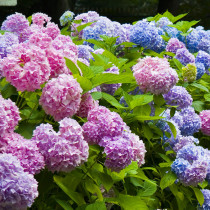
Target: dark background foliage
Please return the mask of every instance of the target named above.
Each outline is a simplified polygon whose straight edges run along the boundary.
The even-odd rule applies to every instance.
[[[103,0],[39,0],[18,0],[17,6],[5,7],[1,6],[0,9],[1,16],[0,17],[0,23],[9,15],[13,13],[18,12],[22,13],[27,16],[29,16],[36,12],[42,12],[46,13],[52,17],[53,22],[59,23],[59,17],[68,9],[72,11],[76,14],[89,11],[97,11],[101,15],[109,17],[110,19],[118,21],[122,23],[129,23],[149,16],[153,16],[158,13],[163,13],[168,9],[173,15],[177,15],[183,13],[190,13],[185,18],[185,20],[200,20],[199,25],[205,26],[205,29],[210,29],[210,15],[209,11],[210,5],[210,0],[144,0]]]

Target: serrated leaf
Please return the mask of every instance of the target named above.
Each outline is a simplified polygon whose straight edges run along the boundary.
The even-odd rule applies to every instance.
[[[132,47],[136,45],[135,43],[131,42],[123,42],[118,45],[123,45],[125,47]]]
[[[163,177],[160,182],[160,186],[162,190],[171,185],[176,181],[177,177],[174,173],[170,171],[171,172],[166,173]]]
[[[28,123],[27,121],[24,121],[20,122],[17,129],[16,130],[17,134],[18,133],[27,139],[31,139],[33,132],[33,131],[37,125],[35,124]]]
[[[89,70],[90,68],[91,70],[92,71],[94,75],[101,73],[105,72],[104,71],[104,67],[102,66],[89,66]]]
[[[86,40],[86,41],[99,47],[100,48],[105,49],[105,43],[103,41],[99,40],[91,39],[90,39]]]
[[[204,198],[203,194],[200,190],[200,189],[192,187],[191,187],[193,190],[200,205],[201,206],[202,206],[204,202]]]
[[[140,115],[136,115],[135,118],[136,119],[140,121],[151,120],[153,120],[162,119],[166,117],[156,116],[148,116]]]
[[[154,100],[154,103],[160,107],[161,106],[165,104],[165,101],[163,96],[161,95],[155,95],[153,96]]]
[[[196,111],[201,112],[204,108],[204,102],[200,101],[193,101],[192,104],[192,106]]]
[[[81,24],[82,23],[82,19],[78,19],[80,20],[74,20],[73,23],[77,24]]]
[[[82,76],[88,79],[93,77],[94,75],[94,74],[90,68],[86,65],[80,61],[78,60],[77,59],[77,63],[82,72]]]
[[[96,100],[98,100],[102,98],[102,92],[92,92],[91,94],[93,99]]]
[[[191,86],[195,87],[201,90],[202,91],[209,92],[208,88],[207,88],[204,86],[200,84],[196,83],[192,83]]]
[[[77,31],[79,32],[83,30],[85,28],[91,25],[95,22],[97,22],[95,21],[93,22],[89,22],[81,25],[77,27]]]
[[[139,106],[147,104],[153,100],[153,96],[151,95],[135,95],[137,96],[133,96],[133,100],[130,101],[130,108],[133,109],[137,106]]]
[[[176,127],[173,125],[174,124],[168,121],[166,121],[169,126],[172,133],[174,137],[175,140],[177,134]]]
[[[103,92],[101,92],[103,98],[113,106],[117,108],[127,109],[127,107],[122,106],[115,98],[114,96],[113,98],[113,96]]]
[[[153,195],[156,191],[157,190],[157,186],[155,182],[149,180],[145,180],[147,181],[144,181],[144,185],[143,186],[144,190],[139,190],[138,193],[139,196],[149,196]]]
[[[74,62],[69,59],[65,57],[66,63],[66,65],[70,71],[71,71],[73,75],[76,74],[80,75],[80,72],[78,68],[75,64]]]
[[[173,61],[179,70],[182,71],[182,68],[183,66],[180,61],[175,58],[173,58]]]
[[[96,193],[98,197],[99,201],[103,201],[103,197],[99,187],[95,184],[94,183],[91,179],[86,179],[85,184],[86,189],[91,193],[94,194]]]
[[[13,95],[17,95],[17,91],[16,88],[9,83],[8,83],[2,88],[1,93],[4,99],[5,97],[6,99]]]
[[[85,91],[86,92],[92,89],[92,84],[90,80],[77,74],[76,74],[74,75],[73,75],[76,80],[77,78],[77,81],[80,85],[84,92]]]
[[[145,137],[149,140],[153,137],[153,133],[149,126],[147,125],[143,125],[143,130]]]

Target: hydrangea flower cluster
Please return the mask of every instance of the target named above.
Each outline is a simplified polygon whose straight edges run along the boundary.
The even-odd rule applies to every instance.
[[[206,72],[208,72],[208,68],[210,68],[210,54],[207,53],[201,50],[199,50],[197,55],[195,59],[196,64],[198,63],[202,63],[204,65]]]
[[[179,60],[182,64],[182,65],[186,65],[190,63],[195,63],[195,59],[194,55],[189,52],[188,49],[184,48],[180,48],[182,49],[178,49],[176,52],[176,54],[175,58]]]
[[[188,64],[184,67],[182,67],[182,74],[185,82],[192,82],[196,80],[197,76],[197,69],[195,64],[194,63],[190,63]]]
[[[204,74],[206,72],[205,67],[203,63],[196,63],[195,62],[197,71],[196,80],[201,78]]]
[[[82,38],[83,32],[83,31],[82,29],[79,33],[77,30],[77,27],[81,25],[83,25],[90,22],[94,22],[90,25],[93,26],[94,26],[96,21],[100,20],[99,19],[99,14],[97,12],[93,11],[88,11],[90,12],[80,14],[76,16],[74,20],[78,20],[77,21],[81,20],[81,23],[74,23],[73,21],[72,26],[72,31],[75,31],[72,34],[72,36],[77,36],[77,34],[79,38]]]
[[[94,52],[94,49],[87,45],[78,45],[78,58],[81,58],[85,59],[89,62],[90,59],[93,59],[93,57],[91,53],[92,52]]]
[[[98,101],[95,101],[92,97],[90,93],[86,93],[82,95],[81,100],[80,107],[76,114],[79,116],[85,118],[83,117],[87,117],[90,110],[98,106]]]
[[[210,136],[210,110],[204,110],[199,114],[201,121],[201,130],[203,133],[204,134]]]
[[[168,92],[177,82],[178,80],[178,76],[175,70],[171,68],[167,59],[165,58],[151,57],[147,57],[140,59],[138,63],[137,64],[133,66],[134,76],[141,90],[145,92],[150,92],[157,95],[160,94],[164,94]]]
[[[101,89],[101,91],[108,93],[112,95],[114,95],[115,91],[122,85],[120,83],[116,83],[114,84],[104,84],[100,85]],[[119,74],[119,70],[118,67],[114,66],[108,69],[106,69],[104,73],[108,73]]]
[[[191,185],[195,186],[199,183],[204,181],[206,177],[207,173],[208,162],[205,160],[204,155],[204,150],[202,147],[196,146],[192,144],[188,144],[182,148],[178,151],[176,159],[171,166],[172,170],[176,173],[181,183],[182,183],[187,186]]]
[[[185,44],[177,39],[178,38],[171,38],[168,42],[166,47],[166,51],[168,52],[172,52],[172,53],[176,54],[178,49],[184,49],[182,48],[186,49]]]
[[[65,11],[67,12],[64,12],[62,16],[60,18],[60,24],[61,26],[65,26],[67,24],[71,21],[72,21],[75,14],[74,13],[70,11]]]
[[[175,87],[171,88],[169,92],[163,95],[164,98],[166,102],[166,104],[173,106],[177,106],[177,109],[182,109],[192,105],[192,98],[191,96],[185,88],[181,86],[173,86]]]
[[[181,135],[186,136],[191,136],[196,132],[198,132],[201,127],[201,120],[199,116],[200,115],[197,115],[192,107],[188,107],[183,109],[179,112],[176,112],[174,116],[172,118],[178,125],[181,132]]]
[[[0,94],[0,136],[4,136],[7,133],[13,132],[15,128],[15,126],[17,126],[19,120],[21,119],[19,114],[19,110],[17,106],[16,106],[14,102],[13,102],[9,99],[4,99]]]
[[[139,166],[144,163],[144,158],[146,150],[143,142],[136,135],[131,133],[130,130],[117,113],[109,111],[106,107],[99,106],[89,111],[87,119],[89,120],[83,126],[85,140],[90,144],[98,144],[104,148],[104,153],[106,153],[106,158],[105,165],[115,171],[120,171],[131,163],[132,159],[133,160],[138,162]]]
[[[197,209],[202,210],[206,210],[210,209],[210,190],[206,189],[204,189],[200,191],[203,193],[204,198],[204,202],[202,206],[198,206],[200,207]]]
[[[130,41],[147,49],[149,49],[159,52],[163,51],[165,48],[165,43],[161,36],[159,35],[158,30],[156,26],[144,20],[140,21],[139,21],[134,25],[133,25],[130,31]]]
[[[37,182],[32,175],[24,171],[18,159],[10,154],[0,154],[0,178],[1,182],[0,189],[0,209],[4,210],[9,209],[27,209],[27,207],[31,207],[32,203],[33,203],[35,198],[38,197],[38,186]]]
[[[4,35],[0,35],[0,58],[4,58],[5,57],[10,53],[11,53],[11,49],[13,48],[13,45],[19,44],[19,42],[18,38],[15,34],[6,32]]]
[[[82,90],[78,82],[70,75],[61,74],[56,78],[54,78],[49,81],[48,82],[43,89],[42,94],[39,101],[46,113],[51,115],[54,117],[55,121],[59,121],[66,117],[72,117],[79,109],[80,104],[81,100],[81,96]]]
[[[59,122],[60,126],[58,134],[54,131],[52,125],[48,124],[42,124],[34,129],[33,136],[32,140],[36,142],[39,148],[41,153],[44,157],[45,163],[48,169],[53,172],[58,171],[56,172],[63,171],[68,172],[87,161],[88,155],[88,145],[84,138],[82,133],[83,131],[81,127],[75,119],[65,118]]]
[[[8,133],[1,137],[0,140],[0,152],[7,153],[9,153],[18,158],[19,161],[25,172],[27,172],[31,174],[36,174],[40,172],[40,170],[44,168],[44,159],[39,150],[35,142],[28,140],[24,139],[22,136],[17,133]]]

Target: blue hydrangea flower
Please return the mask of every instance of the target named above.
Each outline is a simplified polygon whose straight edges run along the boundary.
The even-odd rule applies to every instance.
[[[198,63],[202,63],[204,66],[207,71],[210,66],[210,54],[207,53],[201,50],[200,49],[195,59],[195,62]]]
[[[190,164],[187,160],[186,160],[182,158],[178,158],[172,163],[171,168],[171,169],[178,177],[182,175],[183,173],[184,175],[184,173],[188,166],[189,168]]]
[[[92,52],[94,52],[94,49],[87,45],[78,45],[78,58],[86,59],[89,63],[90,58],[91,59],[93,59],[93,57],[91,53]]]
[[[197,72],[196,79],[200,79],[204,74],[206,72],[204,64],[199,62],[194,63],[196,64]]]
[[[67,12],[64,12],[62,16],[60,18],[60,25],[63,26],[64,26],[71,21],[72,21],[73,18],[75,14],[74,13],[70,11],[65,11]]]
[[[199,205],[199,208],[197,209],[202,210],[209,210],[210,208],[210,190],[206,189],[204,189],[200,191],[203,193],[204,198],[204,202],[202,206]]]

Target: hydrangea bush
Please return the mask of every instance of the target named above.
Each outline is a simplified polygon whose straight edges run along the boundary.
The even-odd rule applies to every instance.
[[[0,164],[0,209],[111,209],[143,209],[147,210],[168,209],[210,209],[210,146],[210,53],[210,31],[198,25],[198,21],[181,21],[186,14],[175,16],[167,12],[132,23],[121,24],[93,11],[76,15],[70,11],[66,11],[60,18],[60,26],[56,25],[47,14],[37,13],[27,18],[21,13],[9,15],[1,25],[0,46]]]

